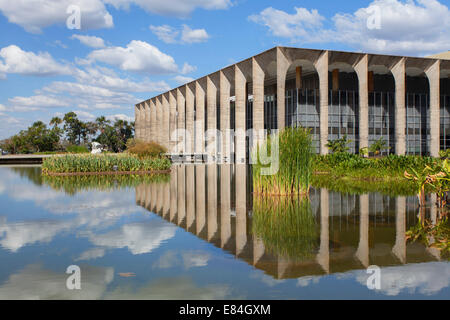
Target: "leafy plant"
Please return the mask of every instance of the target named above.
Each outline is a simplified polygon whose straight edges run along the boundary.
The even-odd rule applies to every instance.
[[[385,150],[389,150],[390,148],[387,144],[383,137],[379,137],[381,138],[377,140],[369,147],[369,152],[371,152],[375,155],[377,156],[378,155],[383,151]]]
[[[127,153],[133,154],[142,159],[147,158],[154,158],[163,156],[167,151],[167,149],[155,142],[145,142],[138,140],[134,139],[127,142]]]
[[[333,153],[343,153],[348,152],[349,148],[347,145],[352,142],[352,140],[348,140],[348,138],[346,134],[341,138],[333,140],[328,140],[326,147]]]

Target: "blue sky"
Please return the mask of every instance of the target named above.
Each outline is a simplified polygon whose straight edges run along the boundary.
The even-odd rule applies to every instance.
[[[75,110],[82,120],[94,120],[97,115],[105,115],[111,118],[133,119],[135,103],[163,92],[277,45],[420,56],[450,50],[450,0],[431,0],[315,1],[205,0],[0,0],[0,124],[0,139],[6,138],[38,120],[48,122],[51,117]],[[66,22],[71,13],[66,10],[72,4],[81,10],[80,29],[68,29]]]

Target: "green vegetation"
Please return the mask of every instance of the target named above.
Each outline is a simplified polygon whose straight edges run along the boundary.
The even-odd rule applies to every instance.
[[[63,177],[59,176],[42,176],[42,181],[53,189],[59,191],[63,191],[67,194],[72,195],[82,191],[91,190],[99,190],[101,191],[116,190],[127,188],[133,188],[143,183],[164,183],[170,181],[170,176],[166,174],[157,174],[153,175],[106,175],[94,176],[90,175],[74,176],[67,176]]]
[[[76,148],[87,150],[90,143],[95,141],[101,144],[108,150],[112,152],[121,152],[125,150],[127,140],[133,137],[134,131],[134,124],[123,120],[117,119],[113,123],[103,116],[98,118],[93,122],[90,121],[86,122],[81,121],[74,112],[68,112],[63,118],[53,117],[49,123],[49,127],[41,121],[34,122],[28,129],[24,130],[13,136],[0,142],[0,148],[12,154],[47,153],[61,153],[68,152],[79,153]]]
[[[278,147],[279,151],[279,169],[275,174],[265,175],[263,170],[268,166],[261,163],[261,150],[268,150],[267,154],[271,154],[272,142],[273,137],[266,139],[260,148],[257,148],[256,153],[258,161],[252,167],[254,192],[261,194],[282,195],[307,194],[309,191],[312,172],[312,163],[314,156],[311,137],[308,130],[300,128],[287,128],[279,133],[279,143]]]
[[[88,153],[90,152],[88,148],[86,146],[82,145],[71,145],[66,147],[66,151],[69,153]]]
[[[434,225],[430,220],[425,220],[419,219],[418,223],[414,226],[409,229],[406,233],[406,237],[408,241],[413,242],[417,241],[423,243],[426,247],[439,249],[442,255],[447,257],[450,253],[450,243],[449,239],[450,233],[450,224],[448,218],[444,216],[445,217],[440,218]]]
[[[376,157],[377,156],[383,151],[391,149],[390,148],[387,144],[387,143],[382,137],[378,140],[374,141],[372,145],[368,148],[369,152],[373,153]]]
[[[342,136],[344,137],[338,139],[332,140],[328,140],[326,147],[333,153],[343,153],[348,152],[349,148],[347,145],[352,141],[348,139],[347,135]]]
[[[311,210],[310,200],[306,197],[273,197],[253,196],[253,209],[252,232],[255,237],[261,238],[266,249],[273,254],[286,257],[293,261],[300,261],[307,260],[313,257],[319,244],[318,233],[318,228]]]
[[[127,152],[136,156],[141,159],[147,158],[151,158],[160,157],[167,152],[166,148],[160,145],[155,142],[146,142],[135,139],[130,139],[127,143]]]
[[[112,172],[116,171],[121,172],[154,171],[162,171],[169,170],[171,166],[171,162],[165,158],[158,158],[140,159],[136,156],[124,154],[114,155],[109,154],[97,155],[90,155],[71,155],[57,156],[44,159],[42,167],[43,174],[58,173],[83,173]]]

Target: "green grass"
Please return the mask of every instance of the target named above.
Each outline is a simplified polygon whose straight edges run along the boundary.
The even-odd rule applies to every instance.
[[[82,153],[88,153],[90,152],[88,148],[85,146],[71,145],[65,148],[68,153],[73,153],[77,154]]]
[[[88,154],[84,155],[78,154],[80,155],[68,155],[51,157],[43,160],[42,171],[43,174],[54,173],[73,173],[108,172],[115,171],[114,168],[116,166],[118,172],[129,171],[160,171],[169,170],[171,166],[171,162],[167,158],[141,159],[135,156],[126,154],[106,154],[94,155]]]
[[[289,258],[293,261],[301,261],[309,259],[313,257],[319,245],[318,228],[311,210],[311,205],[309,199],[301,196],[285,197],[274,197],[254,196],[253,203],[252,234],[263,241],[265,248],[271,253]]]
[[[279,169],[275,174],[267,175],[263,175],[263,170],[268,166],[261,163],[260,155],[262,150],[267,150],[268,155],[278,150],[272,150],[272,142],[274,137],[269,136],[260,147],[255,151],[257,162],[252,166],[253,184],[255,193],[277,195],[284,195],[307,194],[309,190],[312,171],[312,162],[314,155],[311,136],[308,130],[300,127],[298,128],[286,128],[279,133],[279,142],[278,146],[279,156]]]

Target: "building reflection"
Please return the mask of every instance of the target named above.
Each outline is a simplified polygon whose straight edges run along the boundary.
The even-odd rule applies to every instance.
[[[315,237],[308,248],[310,255],[296,256],[294,252],[299,252],[301,248],[295,248],[297,239],[284,239],[274,251],[268,239],[273,236],[268,227],[267,235],[255,232],[255,222],[254,201],[251,191],[251,176],[246,165],[231,165],[194,164],[173,166],[169,182],[146,182],[136,187],[136,203],[157,215],[253,266],[278,279],[334,273],[366,268],[370,265],[387,266],[439,260],[439,253],[432,252],[419,243],[406,243],[405,231],[417,223],[417,199],[413,197],[391,197],[375,193],[360,195],[348,195],[321,189],[311,191],[308,207],[308,214],[312,220],[311,228]],[[298,230],[290,230],[295,234],[301,237]],[[429,213],[433,216],[433,208]],[[299,242],[298,246],[306,245]]]

